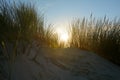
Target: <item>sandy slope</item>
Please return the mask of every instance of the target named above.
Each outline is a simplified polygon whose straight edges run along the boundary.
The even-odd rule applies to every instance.
[[[120,80],[120,67],[119,67],[104,59],[98,56],[97,55],[90,52],[84,51],[75,48],[57,49],[45,48],[41,48],[39,49],[31,49],[31,52],[30,50],[29,55],[26,55],[18,56],[16,60],[15,64],[13,68],[13,75],[12,80]]]

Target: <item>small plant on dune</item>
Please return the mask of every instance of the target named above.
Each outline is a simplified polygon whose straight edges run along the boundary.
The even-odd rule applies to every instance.
[[[97,39],[99,42],[99,49],[101,50],[97,50],[102,52],[100,53],[105,53],[108,58],[113,61],[114,61],[119,64],[120,56],[120,50],[119,52],[120,48],[119,45],[120,47],[120,21],[119,20],[109,21],[109,19],[105,20],[107,19],[105,17],[102,23],[101,21],[102,26],[98,28],[100,29],[97,30],[96,28],[93,35],[96,35],[97,34],[99,39]]]
[[[56,33],[55,35],[55,27],[54,29],[53,25],[50,24],[49,26],[45,27],[44,33],[44,37],[46,41],[44,42],[46,42],[48,47],[58,47],[58,37]]]
[[[0,74],[2,75],[6,77],[7,79],[11,80],[12,71],[12,67],[14,63],[16,56],[20,54],[24,54],[25,50],[26,50],[28,45],[34,41],[36,36],[39,34],[39,38],[41,41],[44,35],[44,21],[43,16],[38,16],[38,15],[33,5],[29,4],[19,3],[14,3],[16,2],[11,3],[10,1],[5,0],[1,0],[0,3],[0,58],[2,61],[2,58],[6,61],[8,62],[9,70],[6,74]],[[1,63],[0,65],[0,72],[2,69],[2,67],[4,67]],[[7,73],[8,73],[8,76],[5,76]]]
[[[93,19],[91,15],[90,19],[87,19],[83,18],[82,20],[78,19],[73,20],[70,26],[71,30],[71,32],[72,36],[70,45],[76,47],[87,50],[93,51],[98,53],[108,59],[114,62],[115,63],[120,64],[119,59],[120,61],[120,23],[119,19],[115,19],[112,21],[111,21],[105,17],[103,18],[105,19],[97,19],[96,21],[94,17]]]

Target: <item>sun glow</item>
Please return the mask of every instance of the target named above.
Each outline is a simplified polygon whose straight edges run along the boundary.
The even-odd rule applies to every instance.
[[[58,39],[60,43],[62,43],[66,44],[68,42],[69,38],[68,32],[67,32],[66,28],[60,27],[56,29],[56,33],[58,34]]]
[[[65,42],[69,41],[68,40],[68,34],[66,33],[64,33],[60,35],[60,41]]]

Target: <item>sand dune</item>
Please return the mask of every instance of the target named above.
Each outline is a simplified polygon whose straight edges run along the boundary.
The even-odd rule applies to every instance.
[[[61,48],[57,49],[49,48],[42,48],[38,49],[32,49],[29,51],[29,55],[22,55],[17,57],[16,60],[16,61],[13,67],[13,71],[12,80],[120,80],[120,67],[117,66],[95,54],[91,52],[83,51],[79,49],[75,48],[67,48],[63,49]]]

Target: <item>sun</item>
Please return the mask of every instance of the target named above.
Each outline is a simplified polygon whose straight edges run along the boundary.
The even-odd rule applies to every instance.
[[[65,42],[69,41],[68,40],[68,34],[66,33],[64,33],[60,35],[60,41]]]
[[[60,27],[59,26],[56,30],[56,32],[58,35],[58,39],[60,43],[67,43],[69,39],[69,36],[67,31],[66,28]]]

